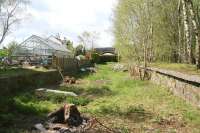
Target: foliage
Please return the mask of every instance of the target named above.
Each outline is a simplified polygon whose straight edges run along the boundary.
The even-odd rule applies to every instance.
[[[66,43],[67,49],[72,50],[70,51],[74,52],[73,42],[69,40],[67,40]]]
[[[84,106],[88,104],[91,100],[86,98],[80,97],[73,97],[67,96],[60,94],[59,94],[50,93],[46,94],[39,98],[42,100],[51,101],[51,102],[56,104],[61,103],[69,103],[77,105]]]
[[[52,111],[61,106],[66,102],[73,103],[77,105],[83,115],[86,114],[92,117],[96,117],[102,123],[110,128],[121,130],[118,132],[135,132],[133,131],[145,132],[147,128],[156,132],[163,131],[169,132],[176,130],[177,132],[185,130],[191,132],[200,132],[200,111],[196,108],[188,104],[183,100],[170,93],[167,88],[155,85],[147,81],[134,80],[125,72],[115,72],[111,69],[115,64],[108,64],[106,65],[98,65],[97,73],[87,75],[81,78],[79,84],[62,86],[57,88],[63,91],[73,91],[79,95],[77,98],[51,95],[44,95],[44,97],[38,97],[33,91],[29,90],[25,92],[19,92],[13,96],[0,96],[0,119],[1,117],[0,125],[2,132],[12,132],[9,130],[15,130],[15,132],[20,132],[19,130],[23,129],[27,132],[35,123],[42,122],[47,113]],[[172,124],[168,119],[172,117]],[[161,124],[166,121],[167,124]],[[12,127],[14,123],[16,127]],[[7,125],[5,129],[5,125]]]
[[[164,61],[165,62],[187,62],[185,57],[187,53],[184,35],[184,28],[182,22],[180,23],[182,19],[182,10],[180,13],[178,9],[181,5],[179,4],[179,0],[163,1],[165,0],[119,0],[118,4],[114,12],[114,26],[113,30],[115,37],[115,45],[123,61],[129,62],[133,62],[136,64],[142,64],[146,58],[148,62]],[[192,54],[194,59],[195,53],[195,41],[193,32],[191,19],[187,21],[189,21],[189,26],[191,31],[192,47]],[[197,10],[200,5],[199,1],[193,0],[196,16],[199,11]],[[191,18],[190,14],[188,17]],[[199,20],[196,21],[200,22]]]
[[[19,48],[20,48],[18,42],[14,41],[13,41],[9,43],[8,46],[7,50],[8,52],[8,56],[12,56],[15,50]]]
[[[92,60],[92,62],[95,63],[100,63],[100,55],[97,53],[93,53],[91,54]]]
[[[9,68],[5,71],[1,71],[0,69],[0,77],[13,77],[17,76],[30,75],[41,72],[46,72],[51,71],[51,70],[43,68],[35,68],[31,69],[19,68]]]
[[[85,53],[85,49],[84,46],[80,44],[81,45],[78,45],[75,49],[75,54],[76,56],[81,55],[85,55],[86,51]]]
[[[8,51],[5,47],[4,49],[0,49],[0,57],[7,57],[8,55]]]

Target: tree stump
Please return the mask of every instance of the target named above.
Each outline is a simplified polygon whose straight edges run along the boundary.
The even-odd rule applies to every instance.
[[[73,126],[77,127],[82,124],[83,120],[83,118],[82,118],[80,113],[77,108],[74,104],[65,104],[64,106],[57,110],[53,112],[48,115],[49,121],[49,122],[53,123],[57,123],[66,124],[69,126]]]

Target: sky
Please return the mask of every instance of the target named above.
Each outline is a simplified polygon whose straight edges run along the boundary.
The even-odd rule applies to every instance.
[[[42,37],[47,37],[51,35],[56,35],[58,32],[62,37],[66,37],[74,42],[77,46],[78,42],[77,36],[81,34],[82,32],[87,31],[91,32],[95,31],[100,34],[97,47],[102,47],[113,46],[112,23],[113,10],[118,0],[31,0],[31,1],[26,10],[26,14],[22,22],[16,26],[13,28],[12,33],[7,38],[4,43],[5,45],[12,40],[17,40],[15,41],[21,42],[27,38],[32,35],[38,35]]]

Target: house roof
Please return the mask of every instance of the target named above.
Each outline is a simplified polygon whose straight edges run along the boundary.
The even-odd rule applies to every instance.
[[[115,54],[115,48],[111,47],[106,47],[102,48],[95,48],[94,50],[98,53],[102,54],[106,53],[110,53]]]

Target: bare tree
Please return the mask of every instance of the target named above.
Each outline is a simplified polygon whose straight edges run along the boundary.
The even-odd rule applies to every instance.
[[[86,31],[84,32],[80,35],[78,37],[79,43],[81,43],[84,47],[85,49],[86,47],[87,46],[89,42],[90,34],[90,33]]]
[[[1,0],[0,3],[0,45],[1,45],[3,41],[4,41],[6,37],[11,31],[12,26],[19,22],[20,22],[21,19],[19,13],[21,12],[22,6],[22,5],[27,4],[28,0]]]
[[[93,50],[94,48],[97,44],[97,40],[99,39],[99,35],[96,31],[92,32],[88,32],[87,31],[83,32],[80,36],[79,34],[78,38],[79,41],[85,48]]]

